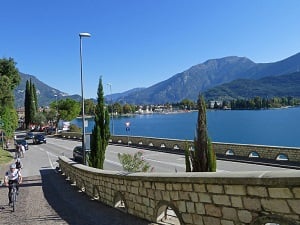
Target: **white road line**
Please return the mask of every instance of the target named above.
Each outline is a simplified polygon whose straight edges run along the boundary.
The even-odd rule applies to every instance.
[[[105,159],[105,161],[111,164],[117,165],[118,166],[122,166],[122,164],[109,160]]]
[[[59,156],[47,151],[40,147],[39,149],[42,151],[47,153],[48,159],[49,162],[52,169],[55,169],[55,167],[51,159],[51,157],[57,157]],[[55,162],[56,164],[56,161]]]

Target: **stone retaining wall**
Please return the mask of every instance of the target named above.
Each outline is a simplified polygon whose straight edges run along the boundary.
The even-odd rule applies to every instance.
[[[227,172],[205,173],[128,173],[95,169],[77,163],[61,155],[59,159],[60,169],[70,182],[91,197],[108,205],[152,222],[157,222],[162,219],[167,219],[164,214],[169,210],[175,212],[178,222],[173,224],[190,225],[260,225],[268,223],[276,223],[282,225],[300,225],[300,171],[268,172]]]
[[[296,162],[300,162],[300,148],[287,147],[271,146],[258,145],[242,144],[229,143],[213,142],[213,148],[216,153],[223,156],[231,156],[231,154],[227,154],[228,150],[236,156],[249,157],[253,153],[257,153],[259,158],[267,159],[276,160],[279,155],[285,155],[289,161]],[[137,136],[111,136],[111,143],[122,144],[128,144],[128,139],[130,145],[141,147],[153,148],[161,150],[176,151],[184,151],[186,143],[191,149],[193,146],[193,141],[189,140],[169,139],[156,138]]]

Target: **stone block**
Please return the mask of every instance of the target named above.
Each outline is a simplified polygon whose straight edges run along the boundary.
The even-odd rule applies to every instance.
[[[204,225],[202,218],[202,216],[195,214],[192,215],[193,220],[193,224],[196,225]]]
[[[182,187],[180,183],[175,183],[171,185],[173,186],[173,190],[177,191],[181,191],[182,189]]]
[[[212,196],[213,200],[213,204],[214,203],[218,205],[220,205],[231,206],[231,202],[228,195],[214,195]]]
[[[142,201],[145,206],[150,206],[150,202],[149,198],[144,197],[143,196]]]
[[[192,184],[184,184],[186,183],[182,184],[182,189],[185,191],[193,191],[193,189]]]
[[[158,190],[165,190],[165,184],[164,183],[156,182],[155,185],[155,189]]]
[[[193,223],[193,219],[191,214],[187,213],[182,213],[182,218],[184,223],[187,224],[192,224]]]
[[[188,214],[189,213],[195,213],[195,203],[193,202],[186,202],[186,206]]]
[[[237,214],[237,210],[234,208],[227,207],[223,207],[222,209],[222,213],[223,217],[222,218],[235,221],[238,219]]]
[[[300,188],[296,187],[298,188],[293,188],[292,190],[295,196],[295,198],[299,198],[300,200]]]
[[[173,188],[172,184],[166,184],[166,190],[168,191],[172,191],[172,187]]]
[[[206,189],[204,184],[193,184],[194,191],[197,192],[206,192]]]
[[[221,220],[221,225],[234,225],[236,224],[232,221],[225,220]]]
[[[271,199],[262,199],[261,202],[262,206],[266,211],[278,213],[290,213],[290,210],[288,205],[286,201],[285,200]]]
[[[271,198],[293,198],[293,195],[289,188],[268,188],[269,194]]]
[[[242,198],[239,196],[231,196],[231,202],[233,207],[239,208],[243,208]]]
[[[203,219],[204,225],[221,225],[221,220],[218,218],[206,216],[203,216]]]
[[[261,199],[255,198],[244,197],[243,199],[244,207],[245,209],[253,211],[261,211],[261,204],[260,200]]]
[[[194,202],[198,202],[198,194],[194,192],[190,192],[189,194],[190,196],[190,200]]]
[[[203,203],[195,203],[196,211],[197,214],[204,215],[205,213],[205,208]]]
[[[237,195],[241,196],[242,195],[246,195],[246,189],[244,185],[226,185],[224,186],[225,192],[225,194],[232,195]]]
[[[179,200],[179,195],[178,191],[171,191],[170,194],[170,199],[173,201]]]
[[[217,217],[221,217],[222,216],[221,212],[221,208],[216,206],[212,204],[205,204],[206,215]]]
[[[207,191],[210,193],[217,193],[222,194],[224,193],[223,186],[221,185],[217,185],[207,184]]]
[[[154,191],[153,189],[148,189],[147,192],[148,197],[152,199],[154,199],[155,198]]]
[[[139,194],[138,187],[131,187],[130,192],[136,195],[138,195]]]
[[[139,190],[139,194],[142,196],[147,196],[147,190],[145,188],[141,188],[140,186]]]
[[[170,193],[166,191],[162,191],[162,196],[163,200],[164,200],[169,202],[170,200]]]
[[[211,196],[209,194],[205,193],[198,193],[199,201],[201,202],[212,203]]]
[[[131,184],[131,186],[138,187],[139,187],[139,181],[132,181]]]
[[[143,186],[146,188],[151,188],[151,182],[143,182]]]
[[[250,223],[252,220],[253,219],[252,216],[251,212],[247,210],[238,210],[238,217],[241,222],[246,223]]]
[[[247,194],[251,196],[267,197],[268,197],[268,193],[266,188],[265,187],[257,186],[248,186],[247,189]]]
[[[190,200],[189,195],[189,193],[187,192],[179,192],[179,196],[181,200]]]
[[[154,192],[155,198],[155,200],[162,200],[162,196],[161,191],[155,190]]]
[[[176,204],[178,208],[178,210],[182,213],[183,213],[187,212],[186,208],[186,204],[185,201],[177,201]]]
[[[300,200],[286,200],[288,201],[288,205],[292,208],[293,212],[299,215],[300,215]]]

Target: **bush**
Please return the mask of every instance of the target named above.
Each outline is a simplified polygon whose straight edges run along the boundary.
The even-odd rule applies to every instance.
[[[140,151],[139,151],[133,155],[125,153],[121,154],[122,153],[118,153],[118,157],[120,162],[121,163],[124,170],[130,172],[148,172],[150,169],[152,172],[153,168],[151,168],[150,164],[143,159],[143,153]]]

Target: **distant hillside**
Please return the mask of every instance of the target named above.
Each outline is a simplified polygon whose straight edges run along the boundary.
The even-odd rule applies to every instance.
[[[185,98],[196,100],[199,93],[219,85],[233,81],[237,79],[258,79],[263,77],[284,74],[295,72],[299,70],[300,66],[300,53],[299,53],[290,57],[280,61],[272,63],[255,63],[244,57],[238,57],[234,56],[209,60],[201,64],[196,65],[185,71],[177,74],[166,80],[147,88],[122,97],[123,98],[115,99],[118,101],[136,104],[153,104],[171,102],[178,102]]]
[[[257,80],[251,79],[239,79],[226,84],[221,85],[213,88],[203,93],[206,99],[212,99],[216,100],[220,99],[224,100],[225,99],[229,100],[233,99],[242,98],[244,99],[251,98],[258,96],[265,98],[268,97],[278,97],[283,96],[300,97],[300,72],[294,72],[296,73],[287,74],[279,76],[271,76],[262,78]]]
[[[256,63],[247,58],[243,57],[231,56],[218,59],[212,59],[200,64],[194,66],[165,80],[147,88],[137,88],[121,93],[105,96],[107,101],[136,104],[158,104],[179,102],[186,98],[193,100],[197,99],[199,93],[206,92],[207,97],[217,99],[223,98],[227,99],[240,97],[259,96],[287,96],[285,95],[298,96],[298,91],[297,74],[291,75],[300,70],[300,53],[277,62],[269,63]],[[24,106],[24,94],[26,82],[31,78],[36,87],[38,94],[39,106],[47,106],[56,99],[54,95],[58,95],[58,100],[66,97],[81,101],[80,95],[69,96],[69,95],[45,84],[39,80],[34,76],[21,73],[21,83],[15,91],[16,107]],[[266,77],[267,80],[260,79]]]
[[[59,96],[56,98],[60,99],[68,97],[73,99],[80,100],[80,96],[79,95],[75,95],[71,96],[67,94],[49,86],[39,80],[34,76],[22,73],[20,73],[21,79],[21,81],[19,85],[15,90],[15,106],[18,107],[23,107],[24,105],[25,93],[26,85],[26,81],[31,79],[35,86],[37,91],[37,95],[39,103],[39,106],[47,106],[52,102],[56,100],[56,99],[55,95]]]
[[[220,59],[209,60],[202,64],[196,65],[185,71],[177,74],[167,80],[154,85],[141,91],[132,93],[121,99],[117,99],[120,101],[125,101],[129,103],[142,104],[154,104],[170,102],[177,102],[185,98],[196,100],[197,97],[200,91],[205,90],[211,87],[243,77],[245,69],[249,69],[256,65],[252,61],[246,58],[237,57],[233,56]]]

